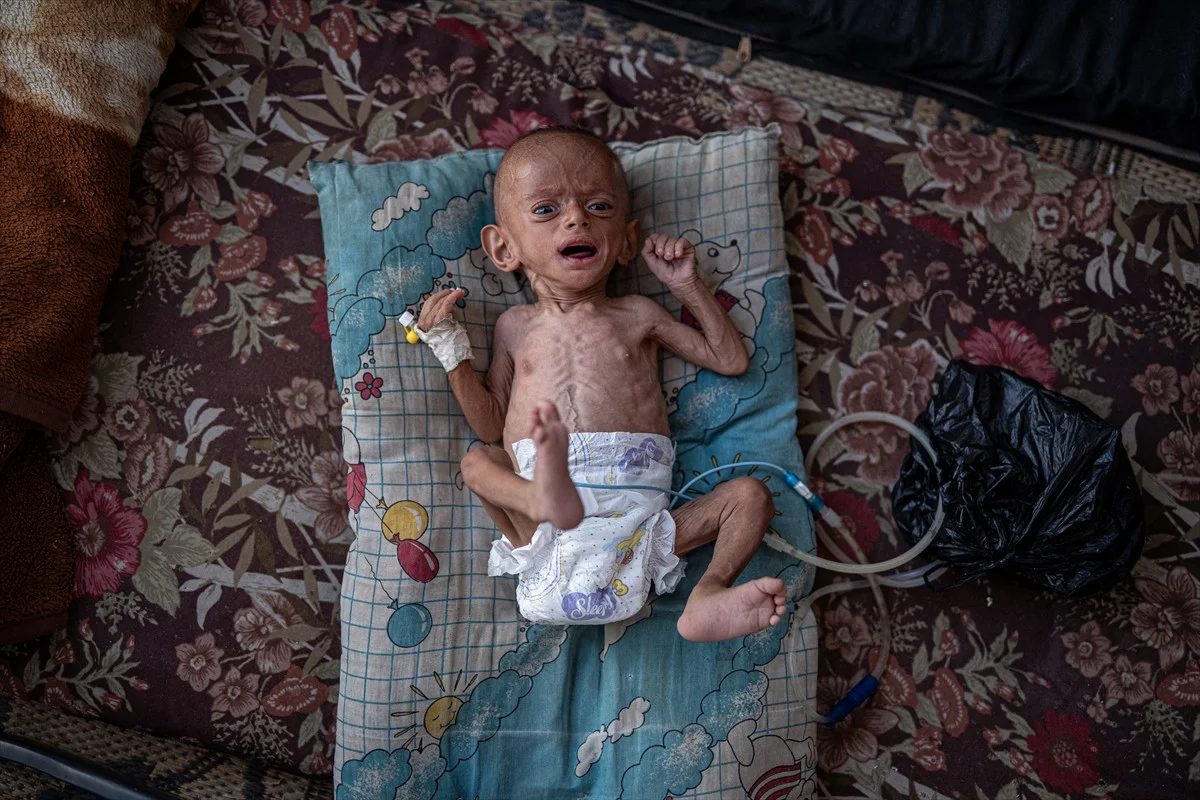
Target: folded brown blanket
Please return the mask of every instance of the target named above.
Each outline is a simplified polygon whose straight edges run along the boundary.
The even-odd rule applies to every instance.
[[[46,632],[65,622],[72,578],[70,531],[54,491],[41,426],[63,433],[83,391],[96,323],[107,282],[117,262],[125,231],[125,208],[133,146],[148,110],[150,89],[157,83],[178,33],[196,0],[107,0],[88,4],[68,0],[2,0],[0,8],[0,230],[0,454],[0,642]]]

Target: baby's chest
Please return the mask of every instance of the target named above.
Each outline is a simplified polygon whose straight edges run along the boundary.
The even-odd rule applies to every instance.
[[[621,372],[641,367],[650,355],[648,342],[635,331],[622,330],[613,324],[589,321],[574,325],[545,326],[529,332],[519,348],[515,365],[519,374],[530,375],[544,373],[553,375],[596,371],[609,372]]]

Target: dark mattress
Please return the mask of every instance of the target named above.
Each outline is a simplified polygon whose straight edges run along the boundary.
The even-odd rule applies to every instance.
[[[755,36],[762,53],[869,82],[900,87],[940,85],[1005,108],[1078,123],[1091,123],[1192,150],[1200,146],[1200,5],[1162,0],[1066,0],[1048,3],[1035,0],[988,0],[979,3],[944,0],[671,0],[596,0],[598,5],[691,35],[726,44],[736,41],[738,32]]]

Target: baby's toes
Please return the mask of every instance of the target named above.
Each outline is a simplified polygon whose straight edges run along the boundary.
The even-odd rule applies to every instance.
[[[780,579],[773,577],[762,577],[755,580],[756,588],[764,594],[770,595],[775,599],[786,595],[786,591],[784,583]]]

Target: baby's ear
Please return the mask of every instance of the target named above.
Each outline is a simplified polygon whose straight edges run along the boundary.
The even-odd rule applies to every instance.
[[[641,234],[640,221],[637,219],[632,219],[627,222],[623,246],[618,258],[618,262],[626,265],[631,264],[641,249]]]
[[[499,270],[506,272],[515,272],[520,268],[521,264],[518,256],[507,240],[502,229],[493,223],[484,227],[481,232],[482,247]]]

